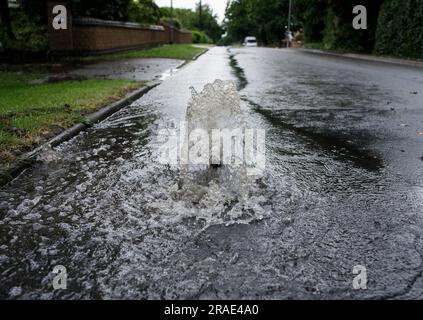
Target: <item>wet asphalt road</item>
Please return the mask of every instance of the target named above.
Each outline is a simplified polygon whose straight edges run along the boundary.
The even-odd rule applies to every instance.
[[[53,151],[45,160],[1,190],[0,298],[61,299],[95,298],[136,299],[192,299],[261,298],[344,299],[423,298],[423,160],[423,73],[420,69],[323,56],[290,50],[254,48],[240,49],[214,48],[194,62],[184,67],[135,103]],[[240,201],[223,180],[208,187],[201,202],[176,192],[183,173],[162,166],[155,161],[157,146],[155,139],[159,129],[184,119],[191,85],[198,89],[216,79],[236,81],[242,100],[242,108],[251,127],[266,129],[266,169],[263,178],[250,182],[248,201]],[[60,264],[67,268],[69,287],[65,290],[52,290],[53,267]],[[367,290],[354,290],[352,285],[354,265],[366,266],[368,274]]]

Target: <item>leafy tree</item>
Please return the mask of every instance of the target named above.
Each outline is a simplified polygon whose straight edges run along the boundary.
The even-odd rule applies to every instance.
[[[304,41],[311,43],[318,42],[322,42],[324,36],[325,22],[327,13],[328,1],[326,0],[317,0],[313,1],[307,0],[296,0],[294,3],[294,8],[293,12],[298,21],[299,26],[303,29],[304,35]]]
[[[18,2],[20,6],[23,10],[26,16],[35,21],[39,23],[44,25],[47,24],[47,0],[18,0]]]
[[[192,31],[192,42],[195,43],[210,43],[211,41],[211,40],[204,32],[200,31]]]
[[[0,0],[0,12],[1,22],[5,25],[6,33],[9,39],[15,39],[14,33],[13,33],[11,21],[10,12],[8,5],[8,0]]]
[[[74,14],[81,16],[85,16],[107,20],[128,21],[129,15],[129,7],[132,0],[72,0],[72,3]]]
[[[67,0],[68,3],[72,11],[74,16],[84,16],[108,20],[128,21],[130,5],[135,1],[131,0]],[[47,24],[47,0],[18,0],[20,6],[28,17],[38,20],[42,24]],[[146,0],[141,0],[141,2],[149,2]]]
[[[226,30],[228,37],[233,41],[242,41],[246,36],[251,35],[258,35],[257,26],[253,23],[252,19],[251,8],[252,0],[234,0],[229,3],[226,9],[224,26]]]
[[[208,4],[203,4],[200,8],[200,3],[197,3],[195,14],[196,18],[194,18],[193,25],[193,29],[196,29],[202,31],[208,35],[215,43],[220,39],[223,32],[222,28],[219,24],[217,20],[217,15],[213,13],[213,11]]]
[[[156,4],[153,0],[135,0],[130,2],[128,10],[128,17],[129,21],[141,23],[146,23],[153,24],[158,23],[162,15],[160,8]]]
[[[194,20],[196,19],[196,15],[194,11],[190,9],[177,8],[173,8],[172,15],[170,7],[162,7],[160,8],[162,15],[162,20],[166,21],[170,23],[172,22],[172,21],[176,23],[178,28],[191,29],[193,28]]]
[[[198,2],[195,10],[188,9],[174,8],[173,11],[173,20],[180,24],[181,28],[199,31],[204,32],[207,36],[213,40],[213,42],[217,42],[221,37],[223,30],[217,21],[217,17],[212,10],[207,4],[202,4],[201,10]],[[161,10],[165,21],[170,22],[171,15],[170,8],[164,6]]]
[[[352,11],[355,5],[357,5],[356,1],[344,0],[328,0],[328,4],[325,24],[324,37],[324,44],[326,49],[341,49],[355,51],[371,52],[374,44],[377,24],[377,19],[380,7],[383,0],[361,0],[359,4],[364,5],[367,9],[367,30],[355,30],[352,26],[352,22],[355,16]]]

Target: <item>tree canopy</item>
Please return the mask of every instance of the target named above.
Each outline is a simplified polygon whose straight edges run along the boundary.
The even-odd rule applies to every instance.
[[[178,26],[185,29],[201,31],[205,33],[209,38],[216,42],[220,39],[223,32],[223,28],[219,25],[218,21],[217,16],[210,7],[210,6],[206,4],[202,4],[200,8],[200,2],[198,2],[195,10],[178,8],[174,8],[171,15],[171,9],[168,7],[162,7],[161,9],[162,15],[164,20],[170,21],[172,17],[171,16],[172,14],[174,20]]]

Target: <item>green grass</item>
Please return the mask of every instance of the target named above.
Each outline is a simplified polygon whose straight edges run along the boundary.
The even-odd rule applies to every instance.
[[[191,60],[198,54],[205,49],[197,47],[189,44],[174,44],[172,45],[165,45],[158,47],[148,49],[136,50],[118,53],[99,56],[91,56],[82,59],[85,61],[89,61],[105,59],[110,60],[116,60],[134,58],[168,58],[184,60]]]
[[[94,111],[120,98],[128,92],[145,84],[144,82],[125,80],[98,80],[66,81],[55,83],[32,84],[31,81],[46,76],[38,73],[6,72],[0,72],[0,163],[7,163],[14,160],[17,153],[30,149],[35,144],[41,142],[43,138],[83,120],[83,115]]]
[[[0,89],[13,88],[13,87],[25,85],[31,81],[41,77],[42,75],[38,73],[34,73],[14,72],[10,72],[0,71]]]

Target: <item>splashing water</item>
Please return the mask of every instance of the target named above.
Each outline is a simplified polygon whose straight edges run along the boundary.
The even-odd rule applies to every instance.
[[[240,98],[233,81],[228,81],[216,80],[211,84],[206,84],[202,92],[198,93],[191,87],[192,97],[188,104],[186,119],[188,123],[189,131],[191,131],[197,128],[203,128],[207,130],[218,129],[222,129],[245,128],[245,117],[240,108]]]
[[[56,162],[60,160],[61,158],[60,153],[55,150],[49,145],[46,145],[42,147],[38,155],[37,156],[37,160],[45,163]]]
[[[173,200],[182,201],[186,207],[196,209],[196,218],[204,221],[206,227],[212,224],[219,224],[248,223],[254,220],[263,218],[264,212],[259,205],[265,198],[259,195],[255,178],[247,175],[247,169],[245,165],[218,164],[214,166],[210,156],[210,162],[206,165],[193,165],[189,161],[181,166],[178,188],[172,192]],[[240,106],[241,101],[234,82],[230,81],[215,80],[213,83],[205,85],[204,89],[199,94],[191,87],[192,97],[188,104],[186,115],[186,133],[182,153],[190,154],[193,143],[190,137],[194,130],[201,129],[208,133],[208,147],[211,155],[213,146],[212,137],[212,131],[217,129],[231,131],[235,129],[244,132],[246,125],[245,117]],[[245,143],[243,138],[237,141],[242,147]],[[217,152],[222,154],[222,149]]]

